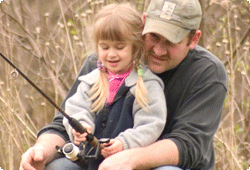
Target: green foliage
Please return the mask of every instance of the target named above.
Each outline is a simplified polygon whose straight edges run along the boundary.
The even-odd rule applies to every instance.
[[[70,32],[71,35],[77,35],[77,31],[75,29],[71,29]]]
[[[239,126],[241,125],[235,125],[234,130],[236,134],[243,133],[245,131]]]

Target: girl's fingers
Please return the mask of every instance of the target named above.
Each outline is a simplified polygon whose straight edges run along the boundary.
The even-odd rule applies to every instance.
[[[85,133],[81,134],[77,132],[76,132],[73,128],[72,133],[74,137],[74,142],[77,146],[78,145],[82,142],[86,141],[86,139],[87,133]]]

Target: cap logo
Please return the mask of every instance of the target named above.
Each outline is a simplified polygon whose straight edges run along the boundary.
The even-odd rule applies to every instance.
[[[166,1],[163,6],[162,9],[162,14],[160,15],[160,19],[161,18],[165,19],[170,20],[174,11],[176,4],[171,2]]]

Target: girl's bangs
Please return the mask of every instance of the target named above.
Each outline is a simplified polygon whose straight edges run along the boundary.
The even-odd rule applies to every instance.
[[[128,40],[129,36],[128,30],[130,29],[124,23],[117,21],[119,20],[114,19],[110,19],[107,21],[106,22],[105,19],[101,22],[103,23],[99,23],[97,27],[96,25],[96,32],[95,32],[97,40],[103,40],[120,41],[124,41]]]

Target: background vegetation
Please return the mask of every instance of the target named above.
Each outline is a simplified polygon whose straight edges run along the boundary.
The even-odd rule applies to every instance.
[[[87,54],[92,53],[91,38],[91,18],[103,5],[115,2],[114,0],[4,0],[0,5],[0,52],[12,61],[37,85],[56,102],[60,105],[72,84]],[[250,114],[250,55],[249,51],[250,19],[250,3],[246,0],[200,0],[203,11],[203,21],[201,28],[203,33],[200,45],[208,49],[222,60],[228,73],[228,92],[222,116],[221,123],[214,140],[216,152],[216,170],[226,170],[230,169],[245,170],[250,166],[250,130],[249,126]],[[21,154],[34,144],[39,129],[52,120],[56,111],[43,97],[20,76],[15,77],[11,67],[4,60],[0,59],[0,158],[0,167],[6,170],[18,169]],[[141,15],[146,9],[150,0],[130,0],[130,1]],[[124,2],[129,0],[115,0],[117,2]]]

